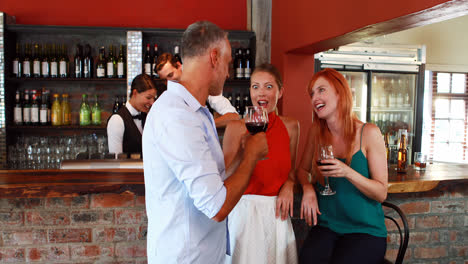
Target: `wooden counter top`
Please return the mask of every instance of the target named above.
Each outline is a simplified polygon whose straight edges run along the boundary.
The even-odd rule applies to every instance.
[[[0,198],[25,197],[51,197],[76,196],[88,193],[113,192],[119,193],[121,192],[130,191],[138,195],[144,195],[144,178],[142,169],[94,169],[92,170],[0,170]],[[388,193],[397,193],[422,192],[435,188],[441,181],[460,180],[468,179],[468,164],[435,163],[429,164],[425,171],[415,171],[411,165],[406,174],[402,174],[396,173],[394,165],[389,170],[389,176]]]

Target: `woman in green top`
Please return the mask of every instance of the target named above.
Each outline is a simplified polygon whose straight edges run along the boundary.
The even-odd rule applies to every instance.
[[[300,255],[300,263],[381,263],[384,257],[386,249],[386,237],[387,233],[384,221],[384,216],[381,204],[387,197],[388,174],[387,169],[385,145],[379,128],[373,124],[365,124],[358,120],[352,110],[352,96],[351,91],[345,78],[334,69],[324,69],[313,76],[308,86],[308,90],[313,108],[311,125],[305,150],[299,167],[297,176],[303,188],[303,197],[301,207],[301,215],[309,225],[313,225],[303,246]],[[323,160],[321,162],[328,165],[317,166],[319,145],[332,145],[335,159]],[[324,176],[328,176],[331,188],[336,191],[335,195],[326,196],[318,194],[324,185]],[[312,176],[312,183],[308,178],[309,172]]]

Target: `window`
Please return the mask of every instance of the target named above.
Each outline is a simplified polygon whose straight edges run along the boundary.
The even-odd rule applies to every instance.
[[[468,74],[460,73],[454,73],[432,72],[432,111],[430,141],[431,141],[429,152],[430,157],[435,161],[458,162],[468,163],[467,132],[467,111],[468,107],[467,80]]]

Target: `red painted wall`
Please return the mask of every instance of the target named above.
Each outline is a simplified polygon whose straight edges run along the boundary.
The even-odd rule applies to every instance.
[[[136,27],[167,28],[185,28],[196,20],[208,20],[227,30],[246,30],[247,20],[247,12],[246,1],[230,1],[208,0],[199,1],[181,0],[166,1],[162,0],[148,0],[132,1],[122,0],[110,1],[88,0],[74,1],[52,0],[0,0],[0,11],[16,17],[17,24],[63,25],[84,26]]]
[[[307,54],[294,54],[288,53],[295,49],[313,46],[319,42],[337,37],[364,27],[414,13],[450,1],[444,0],[423,0],[413,1],[401,0],[385,1],[363,0],[344,0],[322,1],[299,0],[295,1],[272,0],[272,39],[271,53],[272,63],[278,67],[283,74],[285,90],[281,106],[282,114],[300,119],[301,127],[301,135],[299,151],[301,157],[311,119],[311,110],[310,101],[306,91],[306,86],[314,71],[313,53]],[[325,47],[326,50],[334,47]],[[314,50],[315,53],[323,50]]]

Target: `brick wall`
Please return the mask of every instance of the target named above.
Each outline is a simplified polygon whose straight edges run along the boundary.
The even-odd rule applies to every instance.
[[[0,263],[120,263],[131,263],[135,264],[146,263],[146,244],[147,222],[144,197],[134,195],[130,193],[116,194],[104,193],[62,198],[32,198],[0,199]]]

